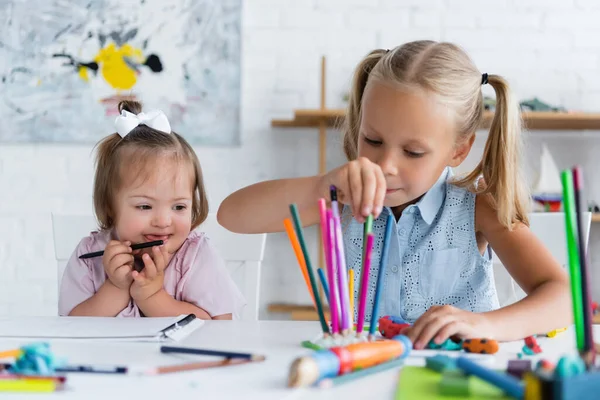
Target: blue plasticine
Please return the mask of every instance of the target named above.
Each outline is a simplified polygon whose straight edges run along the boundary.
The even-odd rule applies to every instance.
[[[20,347],[22,354],[16,359],[14,364],[9,368],[10,372],[17,374],[30,375],[54,375],[56,369],[64,364],[64,361],[58,360],[52,352],[48,343],[43,342],[41,343],[34,343]]]
[[[426,367],[430,369],[441,373],[445,370],[451,370],[456,369],[456,359],[440,354],[435,356],[429,357],[426,358]]]
[[[561,357],[555,368],[554,372],[554,376],[557,378],[569,377],[578,375],[586,373],[586,367],[584,362],[579,356],[575,355],[576,356],[565,356]]]
[[[477,377],[503,390],[505,393],[518,399],[522,399],[524,395],[524,388],[521,382],[517,379],[513,377],[484,367],[465,357],[459,357],[456,362],[458,367],[466,373]]]
[[[436,344],[433,340],[428,343],[427,348],[429,349],[440,350],[455,351],[462,350],[462,341],[458,343],[456,343],[450,339],[446,339],[443,343],[439,344]]]

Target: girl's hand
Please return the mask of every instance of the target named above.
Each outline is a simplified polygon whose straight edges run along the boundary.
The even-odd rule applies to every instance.
[[[363,223],[368,215],[373,214],[375,218],[381,213],[386,193],[386,181],[383,173],[380,167],[366,158],[361,157],[331,171],[324,176],[324,182],[326,186],[324,193],[328,194],[330,185],[336,186],[338,193],[338,201],[351,207],[354,218],[359,222]]]
[[[105,272],[112,284],[118,288],[124,290],[129,290],[133,280],[131,273],[134,259],[131,247],[131,242],[127,241],[123,242],[112,240],[108,244],[104,252],[102,260]]]
[[[151,247],[152,255],[145,253],[141,256],[144,263],[144,269],[140,272],[132,271],[133,283],[130,289],[130,293],[133,299],[138,302],[143,301],[160,291],[163,287],[164,277],[164,271],[168,263],[169,257],[165,245]]]
[[[418,350],[425,349],[429,342],[433,340],[436,344],[440,344],[450,337],[456,337],[461,339],[484,338],[493,338],[494,334],[491,322],[485,314],[468,312],[449,305],[433,306],[426,312],[409,328],[403,333],[409,337],[413,343],[413,349]]]

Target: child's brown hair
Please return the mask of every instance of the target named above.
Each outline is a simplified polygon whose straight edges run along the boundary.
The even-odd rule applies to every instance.
[[[452,182],[456,185],[474,190],[478,193],[488,193],[493,199],[501,223],[510,229],[518,221],[528,224],[529,193],[521,175],[520,160],[522,143],[521,136],[521,120],[519,106],[502,76],[482,74],[463,50],[454,44],[423,40],[410,42],[391,50],[374,50],[363,59],[355,71],[349,98],[348,111],[342,127],[344,138],[344,151],[349,160],[357,159],[359,130],[361,118],[362,96],[368,84],[372,82],[385,82],[406,90],[417,90],[433,95],[452,112],[458,143],[471,139],[481,125],[483,114],[482,84],[489,83],[496,93],[496,108],[481,161],[473,171],[463,178]],[[485,184],[476,186],[481,175]]]
[[[178,161],[188,162],[194,171],[194,186],[192,200],[192,229],[198,227],[206,218],[208,214],[208,202],[204,185],[201,167],[197,156],[190,144],[181,136],[174,132],[166,133],[141,124],[122,137],[116,132],[103,139],[97,144],[96,165],[93,193],[93,199],[95,214],[101,229],[110,229],[114,227],[115,219],[115,213],[114,198],[123,183],[122,178],[124,166],[137,168],[138,172],[142,172],[147,162],[154,161],[158,156],[165,155],[169,156]],[[142,103],[135,101],[122,101],[117,105],[120,113],[124,110],[134,114],[139,114],[142,110]]]

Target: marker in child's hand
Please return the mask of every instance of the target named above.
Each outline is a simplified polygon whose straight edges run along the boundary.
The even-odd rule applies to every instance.
[[[133,244],[131,247],[132,250],[137,250],[155,246],[159,246],[164,244],[164,240],[155,240],[157,241],[153,241],[144,243]],[[79,259],[85,259],[97,257],[104,255],[104,251],[97,251],[99,252],[95,252],[84,254],[80,256],[79,255]]]

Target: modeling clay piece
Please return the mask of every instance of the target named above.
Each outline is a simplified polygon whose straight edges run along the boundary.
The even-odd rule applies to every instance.
[[[532,364],[530,360],[508,360],[507,374],[514,376],[519,379],[522,379],[525,373],[532,371]]]
[[[22,354],[16,359],[14,364],[10,368],[10,372],[17,374],[28,375],[53,375],[56,368],[61,366],[62,362],[56,359],[50,348],[49,343],[34,343],[21,347]]]
[[[468,376],[462,372],[458,370],[447,370],[443,372],[443,373],[439,388],[440,390],[440,394],[448,396],[469,396],[469,385]]]
[[[552,338],[556,336],[560,333],[566,331],[567,328],[560,328],[551,331],[547,334],[547,338],[548,337]]]
[[[434,341],[430,341],[427,346],[427,349],[439,350],[454,351],[461,350],[462,348],[462,341],[457,343],[450,339],[446,339],[443,343],[437,345]]]
[[[475,353],[490,354],[494,354],[499,351],[499,346],[497,341],[492,339],[487,339],[467,339],[463,341],[462,347],[466,352]]]
[[[553,371],[555,367],[554,364],[547,360],[543,359],[542,359],[537,362],[536,370],[538,370]]]
[[[578,375],[582,374],[586,372],[586,367],[584,361],[580,357],[575,355],[576,356],[565,356],[561,357],[554,371],[555,377],[560,378],[569,377]]]
[[[451,370],[456,369],[456,359],[440,354],[435,356],[429,357],[426,358],[426,367],[437,372],[441,373],[446,370]]]
[[[533,336],[529,336],[524,339],[525,343],[525,347],[524,345],[523,350],[524,353],[529,355],[541,353],[542,351],[541,347],[538,345],[537,341]]]
[[[383,316],[378,320],[379,324],[379,330],[382,336],[386,338],[391,339],[396,336],[402,333],[403,330],[411,325],[405,321],[401,318],[393,316]]]

